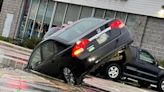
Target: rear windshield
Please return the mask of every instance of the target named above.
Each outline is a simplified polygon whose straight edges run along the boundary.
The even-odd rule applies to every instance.
[[[80,36],[84,33],[93,28],[97,25],[103,22],[104,20],[103,19],[89,18],[90,19],[85,19],[75,24],[69,28],[65,30],[60,34],[57,36],[60,38],[67,41],[71,41],[76,38]]]

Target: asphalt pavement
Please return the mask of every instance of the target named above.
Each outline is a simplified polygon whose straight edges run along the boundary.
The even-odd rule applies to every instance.
[[[116,82],[109,80],[95,77],[91,76],[86,76],[86,78],[82,81],[84,82],[82,85],[78,86],[73,86],[65,84],[63,81],[59,80],[53,78],[40,76],[34,73],[32,73],[26,72],[22,70],[26,65],[31,52],[32,52],[32,50],[24,48],[1,41],[0,42],[0,92],[107,92],[105,91],[112,92],[156,92],[156,91],[149,88],[150,89],[146,89],[140,88],[136,86],[127,85],[126,83],[122,82],[123,83]]]

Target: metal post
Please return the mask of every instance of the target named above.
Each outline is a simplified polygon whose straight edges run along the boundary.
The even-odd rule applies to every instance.
[[[38,38],[40,37],[41,32],[40,32],[42,29],[45,17],[48,5],[48,0],[46,0],[47,2],[46,1],[45,11],[44,11],[42,19],[41,24],[39,31]]]
[[[128,15],[130,14],[127,13],[125,18],[124,23],[125,25],[127,23]]]
[[[18,34],[19,29],[22,17],[23,16],[24,6],[26,2],[25,0],[22,0],[21,5],[19,11],[19,18],[18,19],[16,29],[15,27],[14,39],[16,39]]]
[[[143,31],[141,38],[140,44],[140,48],[141,48],[145,34],[147,25],[148,23],[148,19],[149,19],[146,15],[146,21]]]
[[[65,19],[68,7],[68,4],[66,4],[66,6],[63,18],[62,23],[63,25],[65,20]]]
[[[114,18],[116,18],[117,14],[117,12],[115,10]]]
[[[95,8],[93,8],[92,11],[91,17],[94,17],[95,12]]]
[[[39,8],[41,0],[39,0],[39,3],[38,3],[36,12],[33,23],[32,28],[30,35],[30,40],[32,37],[32,35],[34,30],[36,19]]]
[[[82,8],[82,6],[80,6],[80,9],[78,15],[77,20],[80,19]]]
[[[25,35],[26,30],[28,21],[30,14],[32,6],[32,0],[30,2],[30,4],[27,16],[24,29],[23,30],[22,40],[22,42]]]
[[[50,30],[52,26],[53,22],[56,9],[57,5],[57,2],[55,2],[53,9],[53,10],[50,23],[48,30]]]
[[[105,18],[106,12],[108,10],[104,10],[104,12],[102,18]]]

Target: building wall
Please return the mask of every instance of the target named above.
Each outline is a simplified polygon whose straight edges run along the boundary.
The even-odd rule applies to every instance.
[[[13,14],[14,16],[12,23],[9,37],[13,38],[16,32],[16,27],[17,29],[18,20],[20,15],[19,12],[20,14],[20,9],[22,4],[22,0],[3,0],[3,3],[2,8],[0,14],[0,33],[2,36],[3,27],[4,29],[4,24],[6,17],[7,13]]]
[[[63,24],[68,23],[68,21],[75,21],[82,18],[89,17],[105,18],[109,19],[114,18],[118,18],[122,20],[128,26],[129,32],[130,30],[133,34],[134,41],[133,45],[142,47],[142,48],[146,49],[152,53],[155,56],[160,59],[164,59],[164,46],[163,48],[164,41],[163,43],[164,37],[164,20],[163,18],[151,17],[150,16],[155,16],[153,15],[149,15],[148,10],[143,9],[145,3],[145,5],[146,6],[144,7],[153,9],[151,5],[157,5],[154,7],[158,8],[157,10],[161,8],[161,6],[158,7],[157,4],[159,4],[159,2],[155,3],[154,4],[152,0],[136,0],[129,0],[123,3],[129,3],[130,5],[124,7],[122,1],[118,0],[102,0],[100,4],[96,4],[100,1],[96,0],[94,0],[96,2],[93,2],[93,0],[77,0],[65,0],[54,0],[60,2],[54,2],[51,0],[30,0],[29,1],[27,5],[28,6],[25,10],[24,15],[22,18],[23,22],[20,24],[20,28],[18,36],[19,39],[28,39],[28,37],[41,37],[40,32],[42,32],[37,30],[45,30],[43,26],[46,24],[47,26],[48,24],[47,30],[53,26],[60,26]],[[131,11],[128,12],[126,8],[132,7],[132,2],[136,2],[138,1],[139,2],[134,4],[137,5],[132,8],[134,11],[134,7],[136,8],[136,11],[130,12]],[[29,30],[32,30],[33,33],[30,36],[26,37],[27,33],[29,33]],[[103,5],[105,1],[106,3],[107,1],[112,3],[108,3],[108,7],[107,8],[107,4],[105,8]],[[40,35],[33,35],[34,32],[38,34]],[[117,3],[118,5],[114,7],[115,6],[112,5]],[[115,8],[121,6],[125,8]],[[163,1],[160,1],[161,3],[162,5]],[[136,12],[140,10],[140,13]],[[30,1],[31,1],[31,7],[30,5]],[[124,11],[121,9],[125,9]],[[37,26],[35,26],[36,24],[37,22]],[[122,11],[124,12],[119,12]]]
[[[164,0],[53,0],[55,1],[68,3],[81,5],[93,7],[112,10],[118,11],[131,13],[135,14],[148,15],[146,16],[160,17],[164,18],[164,16],[159,16],[158,12],[161,8],[162,5],[164,5]]]
[[[144,34],[142,46],[141,47],[146,49],[159,59],[164,59],[164,19],[161,19],[149,17],[147,23]]]

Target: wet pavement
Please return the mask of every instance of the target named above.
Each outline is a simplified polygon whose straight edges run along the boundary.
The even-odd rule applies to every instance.
[[[48,77],[44,77],[38,74],[26,72],[22,70],[26,65],[29,57],[32,50],[28,49],[25,49],[21,47],[17,46],[4,42],[0,41],[0,92],[104,92],[108,91],[113,92],[156,92],[155,90],[147,89],[143,89],[123,83],[114,82],[109,80],[98,78],[90,76],[85,76],[87,77],[83,80],[84,82],[82,85],[78,86],[73,86],[65,84],[63,81],[56,79]]]
[[[50,86],[54,85],[50,82],[38,76],[24,72],[19,70],[15,70],[10,68],[2,68],[4,69],[0,69],[0,92],[23,92],[21,91],[26,92],[59,92],[60,90]]]

